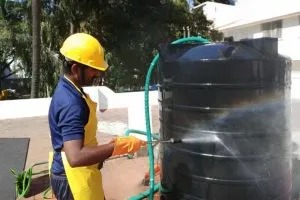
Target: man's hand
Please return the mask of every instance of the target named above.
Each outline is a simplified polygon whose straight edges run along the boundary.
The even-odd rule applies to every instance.
[[[125,154],[131,154],[137,152],[141,147],[146,145],[146,142],[143,141],[133,136],[119,136],[121,137],[117,137],[112,140],[112,143],[114,143],[114,149],[112,155],[113,156]]]

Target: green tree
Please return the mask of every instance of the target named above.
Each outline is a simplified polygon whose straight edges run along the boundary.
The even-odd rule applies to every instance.
[[[148,67],[154,56],[158,52],[158,48],[161,43],[168,43],[174,40],[185,36],[188,28],[190,35],[199,35],[213,40],[214,31],[209,29],[210,23],[205,18],[201,10],[194,13],[190,13],[186,1],[180,0],[87,0],[42,0],[41,21],[41,32],[40,87],[38,92],[40,97],[49,96],[55,87],[60,73],[59,67],[61,64],[59,57],[59,49],[63,41],[69,34],[81,31],[90,33],[99,39],[106,50],[106,57],[110,66],[109,72],[106,78],[106,84],[113,89],[117,91],[121,91],[125,89],[134,90],[142,89]],[[24,0],[22,4],[18,5],[13,5],[12,1],[7,0],[5,4],[12,4],[11,9],[5,9],[12,11],[20,10],[22,21],[17,21],[14,32],[10,25],[5,28],[7,37],[17,38],[3,42],[15,42],[10,44],[6,44],[4,48],[15,47],[14,53],[21,62],[28,76],[31,77],[33,72],[31,68],[32,51],[31,47],[32,19],[27,17],[31,7],[26,8],[26,3],[31,4]],[[6,61],[10,61],[9,56],[5,55]],[[0,23],[7,22],[7,20],[0,20]],[[153,82],[155,82],[155,77],[153,77]],[[8,54],[8,50],[4,51]]]
[[[177,39],[184,36],[183,27],[189,27],[192,35],[201,35],[205,37],[209,37],[208,27],[209,23],[201,12],[195,13],[190,13],[185,1],[172,1],[146,0],[142,1],[136,0],[124,0],[122,1],[109,1],[109,3],[103,2],[103,6],[99,6],[99,11],[95,12],[96,17],[90,18],[95,20],[92,24],[101,24],[101,30],[97,27],[88,27],[91,32],[97,35],[101,38],[104,45],[109,50],[109,56],[110,72],[107,78],[108,85],[115,90],[122,90],[122,88],[133,89],[139,89],[143,87],[146,73],[152,59],[157,52],[159,44]]]
[[[11,75],[16,73],[20,70],[24,70],[27,65],[23,63],[30,63],[30,59],[28,51],[28,45],[30,45],[29,41],[27,24],[26,23],[27,13],[26,9],[27,7],[26,2],[13,1],[5,0],[0,0],[0,26],[1,30],[0,35],[0,90],[2,89],[1,82],[6,79]],[[11,69],[12,63],[19,63],[17,70]],[[11,73],[4,75],[4,71]]]

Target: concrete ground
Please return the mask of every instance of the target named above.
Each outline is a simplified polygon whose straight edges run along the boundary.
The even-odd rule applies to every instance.
[[[139,154],[134,159],[122,158],[112,159],[105,162],[102,169],[104,189],[107,200],[123,200],[135,195],[148,189],[148,187],[143,185],[142,183],[144,176],[148,171],[148,158],[143,154]],[[30,138],[30,142],[28,152],[26,163],[26,169],[37,163],[47,161],[48,157],[48,153],[51,149],[47,117],[36,117],[32,118],[13,119],[5,120],[0,120],[0,138]],[[108,127],[98,127],[97,137],[100,143],[108,142],[112,137],[111,131],[119,131],[124,129],[128,121],[127,116],[127,109],[112,109],[98,113],[99,125],[103,124]],[[31,188],[32,189],[26,199],[42,199],[41,193],[49,184],[48,180],[47,176],[34,177]],[[152,123],[154,132],[158,132],[158,114],[157,105],[152,108]],[[38,171],[42,168],[33,168]],[[43,166],[44,168],[48,166]]]
[[[133,159],[121,158],[106,161],[102,170],[103,176],[104,188],[107,200],[125,200],[132,196],[144,191],[149,188],[142,184],[143,178],[148,170],[148,158],[141,154]],[[0,138],[22,138],[26,137],[30,138],[30,142],[26,164],[26,168],[30,167],[35,163],[47,161],[48,153],[51,149],[49,137],[49,131],[47,117],[35,117],[33,118],[12,119],[6,120],[0,120]],[[117,134],[125,128],[128,123],[127,109],[113,109],[98,113],[98,118],[100,122],[97,136],[100,143],[108,142],[112,137],[111,133],[115,131]],[[299,121],[300,105],[300,100],[298,100],[293,102],[292,107],[291,127],[293,135],[293,141],[300,146],[300,125]],[[35,178],[32,184],[32,190],[27,199],[33,199],[37,200],[41,199],[41,193],[49,184],[47,177],[46,175],[45,177]],[[158,132],[159,125],[158,112],[157,106],[152,108],[152,118],[153,132]]]

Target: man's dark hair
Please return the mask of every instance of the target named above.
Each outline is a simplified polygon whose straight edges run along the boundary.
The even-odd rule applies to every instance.
[[[73,64],[78,64],[76,65],[80,66],[80,72],[82,75],[83,78],[83,75],[85,68],[89,67],[87,66],[82,64],[75,61],[71,60],[67,58],[64,58],[63,61],[63,73],[67,75],[70,75],[71,73],[71,68]]]
[[[70,74],[71,72],[71,67],[74,63],[74,61],[70,60],[66,59],[68,58],[63,58],[63,73],[66,74]]]

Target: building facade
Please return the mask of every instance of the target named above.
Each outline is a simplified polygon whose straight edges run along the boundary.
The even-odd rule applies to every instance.
[[[193,9],[202,8],[205,15],[206,15],[207,19],[213,21],[213,28],[223,33],[225,39],[232,39],[236,41],[243,39],[259,38],[264,37],[274,37],[278,38],[278,53],[291,58],[293,63],[293,72],[300,73],[300,0],[237,0],[234,5],[228,5],[212,2],[204,2]]]

